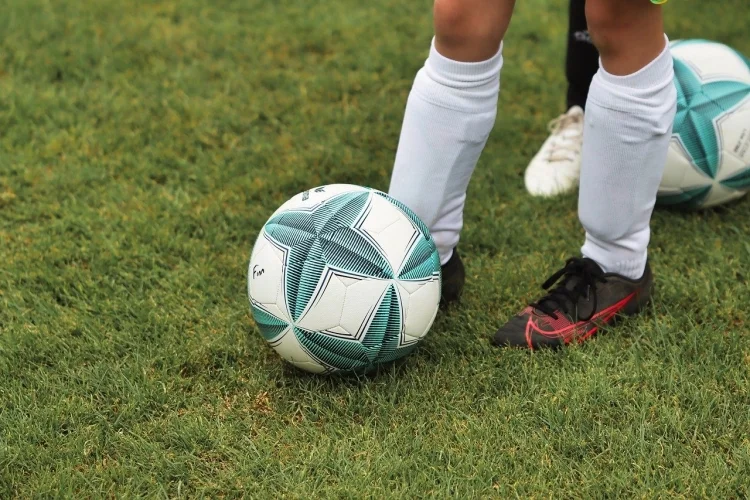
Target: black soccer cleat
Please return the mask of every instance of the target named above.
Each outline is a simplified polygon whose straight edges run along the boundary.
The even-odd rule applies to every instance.
[[[618,314],[632,315],[640,312],[649,300],[653,283],[653,277],[648,263],[642,277],[636,281],[614,273],[604,273],[596,262],[587,258],[570,258],[566,263],[565,267],[554,274],[542,285],[549,292],[536,303],[532,303],[497,331],[491,341],[497,346],[525,347],[532,349],[544,347],[557,347],[574,342],[582,342],[596,333],[600,326],[610,324]]]
[[[455,247],[451,257],[445,265],[441,266],[442,284],[440,306],[444,307],[459,300],[462,293],[465,281],[465,270],[459,254]]]

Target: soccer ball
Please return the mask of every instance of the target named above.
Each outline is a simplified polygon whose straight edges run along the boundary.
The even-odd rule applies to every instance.
[[[440,261],[434,242],[426,226],[407,207],[379,191],[352,185],[334,184],[299,193],[280,207],[265,224],[253,248],[248,271],[248,289],[253,317],[263,337],[285,360],[302,369],[316,373],[350,372],[363,373],[410,354],[431,327],[438,310],[441,288]]]
[[[740,198],[750,189],[750,60],[726,45],[704,40],[683,40],[672,43],[671,48],[674,59],[675,80],[678,98],[677,111],[665,170],[658,193],[657,204],[690,208],[710,207]]]

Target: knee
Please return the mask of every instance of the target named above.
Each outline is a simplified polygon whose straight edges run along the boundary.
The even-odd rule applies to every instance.
[[[479,61],[488,59],[496,53],[507,29],[512,9],[512,2],[499,2],[495,0],[435,0],[434,7],[434,20],[436,41],[439,51],[444,55],[452,59],[464,61]],[[509,8],[503,8],[505,3],[510,4]]]
[[[611,73],[619,75],[630,74],[642,68],[657,57],[664,49],[664,37],[662,11],[660,6],[652,4],[649,0],[586,0],[585,8],[588,27],[593,43],[597,47],[605,69]]]
[[[615,2],[604,0],[588,0],[585,5],[586,19],[589,33],[594,44],[602,55],[617,49],[621,38],[620,34],[624,28],[623,24],[628,21],[618,15],[618,7]]]
[[[643,38],[648,38],[656,30],[660,41],[662,31],[660,26],[661,18],[660,8],[647,0],[587,0],[585,6],[586,18],[589,32],[594,44],[602,55],[627,51],[634,43]]]

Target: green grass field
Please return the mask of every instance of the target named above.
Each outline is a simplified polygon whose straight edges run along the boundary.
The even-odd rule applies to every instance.
[[[539,284],[581,245],[575,195],[543,201],[524,195],[522,172],[546,134],[545,123],[562,109],[565,83],[562,68],[567,9],[565,0],[520,0],[507,40],[499,118],[471,186],[462,245],[470,280],[462,305],[440,316],[423,346],[404,364],[364,381],[318,378],[287,368],[254,329],[246,297],[246,266],[254,239],[269,214],[291,195],[314,185],[346,181],[386,190],[405,102],[414,74],[424,60],[431,35],[430,1],[215,1],[7,0],[0,14],[0,497],[63,496],[230,496],[306,498],[535,497],[745,497],[750,494],[750,200],[704,213],[659,212],[654,216],[651,254],[658,288],[650,311],[583,345],[554,353],[491,349],[487,335],[539,293]],[[750,11],[745,0],[672,0],[666,13],[671,38],[716,38],[750,55]]]

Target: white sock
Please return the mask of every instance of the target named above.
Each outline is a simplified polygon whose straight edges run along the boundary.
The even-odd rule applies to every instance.
[[[676,107],[676,89],[673,82],[673,62],[668,44],[659,56],[638,72],[625,76],[613,76],[600,67],[592,82],[586,107],[579,198],[579,218],[586,231],[586,239],[582,249],[583,255],[594,260],[607,272],[614,272],[636,279],[641,277],[645,269],[650,231],[649,225],[666,159]]]
[[[390,186],[389,194],[409,207],[425,222],[434,237],[443,265],[448,261],[458,241],[463,222],[463,211],[469,180],[495,121],[499,88],[499,77],[502,64],[502,43],[496,55],[487,61],[469,63],[450,60],[437,52],[433,42],[429,57],[416,76],[407,104]]]

